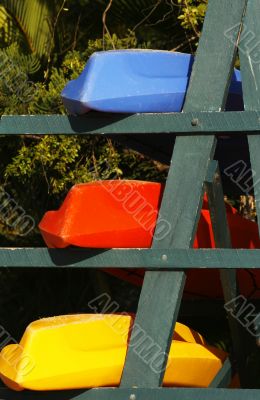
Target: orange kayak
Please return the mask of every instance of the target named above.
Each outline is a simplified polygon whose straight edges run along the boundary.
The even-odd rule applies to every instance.
[[[75,185],[69,192],[64,202],[58,211],[53,211],[47,212],[40,223],[39,227],[46,243],[49,247],[62,248],[72,245],[82,247],[105,248],[147,248],[151,246],[155,226],[163,190],[163,185],[156,183],[133,181],[121,181],[99,181],[91,183]]]
[[[158,183],[126,180],[116,181],[100,181],[76,185],[70,190],[59,210],[47,212],[40,223],[39,228],[48,247],[59,248],[74,246],[93,248],[151,248],[157,218],[160,218],[159,211],[164,185]],[[231,235],[233,248],[246,248],[251,249],[260,248],[260,243],[257,224],[241,217],[234,208],[226,204],[227,217]],[[185,291],[187,296],[195,296],[222,297],[222,293],[218,270],[190,270],[188,274]],[[193,248],[214,248],[215,245],[207,199],[205,196]],[[241,270],[238,275],[241,292],[245,295],[250,295],[254,288],[254,283],[260,288],[260,272]],[[107,272],[136,285],[142,285],[144,270],[114,270],[108,269]],[[168,225],[167,221],[160,220],[161,224],[160,234],[167,234]],[[260,296],[260,292],[255,294]]]

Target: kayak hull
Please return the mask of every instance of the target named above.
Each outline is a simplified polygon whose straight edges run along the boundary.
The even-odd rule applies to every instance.
[[[117,247],[121,248],[150,247],[151,245],[162,194],[162,185],[158,183],[135,181],[100,181],[76,185],[71,189],[62,205],[58,211],[50,211],[46,213],[39,225],[42,234],[45,241],[49,247],[60,248],[64,248],[72,245],[82,247],[105,248]]]
[[[168,221],[160,220],[160,231],[157,237],[153,236],[158,217],[161,200],[165,186],[158,183],[137,181],[117,180],[119,181],[100,181],[77,185],[72,188],[59,210],[47,212],[40,223],[39,228],[48,247],[59,248],[74,246],[89,248],[150,248],[153,240],[159,240],[168,233],[170,228]],[[188,270],[185,292],[186,297],[197,297],[222,298],[223,296],[218,270]],[[234,248],[260,248],[260,243],[257,224],[241,217],[232,206],[226,205],[227,217],[231,235],[232,244]],[[205,196],[193,248],[215,248],[215,243],[207,200]],[[260,287],[260,274],[256,271],[242,270],[238,272],[238,277],[241,293],[247,296],[252,294],[255,279],[256,287]],[[144,270],[137,270],[108,269],[104,271],[126,280],[136,285],[142,285]],[[259,291],[256,291],[256,296],[259,296]]]
[[[94,53],[89,59],[85,68],[78,78],[68,83],[61,94],[64,105],[70,114],[83,114],[91,110],[103,112],[122,113],[178,112],[182,110],[189,82],[194,56],[187,54],[167,51],[151,50],[115,50]],[[227,110],[243,110],[242,88],[240,72],[236,70],[233,75],[227,102]]]
[[[0,360],[0,377],[11,389],[18,390],[28,389],[33,390],[53,390],[76,389],[109,386],[119,386],[125,361],[129,338],[133,321],[133,317],[125,315],[105,314],[81,314],[60,316],[42,319],[31,323],[27,328],[19,344],[12,344],[7,346],[2,350]],[[227,356],[225,352],[208,345],[200,334],[177,322],[169,354],[168,363],[165,371],[164,386],[208,387],[222,366]],[[152,355],[150,346],[146,355],[144,348],[142,351],[148,367],[156,369],[160,368],[160,354],[154,342],[154,351]],[[140,336],[136,343],[136,348],[140,347]]]

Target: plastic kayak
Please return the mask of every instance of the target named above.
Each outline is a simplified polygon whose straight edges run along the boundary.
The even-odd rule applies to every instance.
[[[160,220],[160,231],[158,237],[154,237],[154,230],[157,219],[164,186],[158,183],[137,181],[119,180],[115,181],[100,181],[76,185],[70,190],[59,210],[47,212],[40,223],[39,228],[48,247],[61,248],[72,246],[99,248],[150,248],[153,240],[160,240],[168,231],[170,227],[167,221]],[[260,243],[257,224],[241,217],[234,208],[226,204],[227,217],[231,234],[233,248],[260,248]],[[189,270],[185,290],[186,296],[196,297],[200,296],[214,298],[223,297],[218,270]],[[207,199],[205,196],[193,248],[214,248],[215,245]],[[247,296],[251,294],[254,288],[254,278],[256,286],[260,287],[260,274],[256,271],[239,270],[238,275],[241,293]],[[137,285],[142,285],[144,270],[107,269],[106,272]],[[259,290],[255,293],[259,297]]]
[[[150,247],[157,218],[161,198],[163,191],[163,186],[159,183],[135,181],[119,181],[99,181],[83,184],[75,185],[69,192],[62,205],[58,211],[50,211],[46,213],[39,225],[40,230],[48,247],[61,248],[71,245],[83,247],[106,248],[111,248],[116,247],[121,248]]]
[[[36,390],[54,390],[88,388],[119,385],[125,361],[133,317],[124,315],[106,314],[83,314],[81,315],[68,315],[41,319],[30,324],[27,328],[19,344],[10,344],[3,348],[0,359],[0,377],[7,386],[17,391],[25,389]],[[175,329],[164,377],[164,386],[204,387],[208,387],[220,369],[227,356],[224,351],[207,345],[202,336],[184,325],[177,323]],[[140,352],[140,356],[144,357],[148,367],[160,370],[160,354],[154,342],[154,352],[150,342],[147,351],[141,344],[145,339],[144,335],[137,335],[136,340],[133,344]]]
[[[191,73],[194,57],[188,54],[167,51],[151,50],[118,50],[98,52],[94,53],[89,59],[85,68],[78,78],[69,82],[63,90],[61,95],[64,104],[70,114],[83,114],[91,110],[106,112],[129,113],[154,112],[180,112],[182,109]],[[240,72],[236,69],[232,78],[226,110],[243,110],[242,88]]]

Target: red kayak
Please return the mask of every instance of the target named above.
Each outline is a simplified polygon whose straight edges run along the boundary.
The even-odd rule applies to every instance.
[[[62,205],[58,211],[50,211],[45,214],[39,226],[44,239],[48,247],[59,248],[74,246],[93,248],[147,248],[151,247],[156,223],[159,213],[160,204],[164,188],[163,184],[148,182],[120,180],[116,181],[100,181],[76,185],[71,189]],[[246,248],[251,249],[260,248],[260,243],[257,224],[241,217],[234,208],[226,204],[227,217],[230,230],[233,248]],[[197,297],[222,297],[222,293],[218,270],[189,270],[185,290],[186,296]],[[193,248],[214,248],[215,246],[207,199],[205,196]],[[241,270],[238,274],[241,293],[248,296],[254,291],[254,285],[260,286],[260,272]],[[144,270],[113,270],[109,269],[105,271],[136,285],[142,285]],[[164,231],[168,228],[167,221],[165,221]],[[256,296],[260,298],[260,293],[256,292]]]

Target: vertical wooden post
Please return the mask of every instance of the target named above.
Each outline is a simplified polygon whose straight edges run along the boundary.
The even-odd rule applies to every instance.
[[[227,218],[220,173],[217,161],[212,161],[210,165],[207,178],[205,184],[208,199],[212,225],[214,234],[215,243],[217,248],[232,248],[230,233]],[[232,340],[235,357],[237,361],[239,374],[240,378],[240,382],[243,387],[247,387],[247,376],[246,361],[247,355],[245,343],[245,330],[233,316],[236,314],[236,306],[234,301],[232,313],[234,315],[229,314],[228,317]],[[225,303],[231,302],[239,295],[239,291],[236,274],[236,270],[222,269],[224,270],[220,270],[220,275],[223,291]]]
[[[243,91],[244,105],[246,111],[260,111],[260,41],[260,26],[259,22],[260,12],[260,5],[259,0],[249,0],[247,6],[244,22],[244,27],[241,35],[241,39],[239,45],[239,52],[241,67]],[[258,220],[260,223],[260,159],[259,155],[260,149],[260,135],[249,135],[248,138],[250,152],[250,156],[253,176],[254,190]],[[248,194],[251,189],[248,184]],[[259,230],[260,233],[260,224],[258,224]]]

